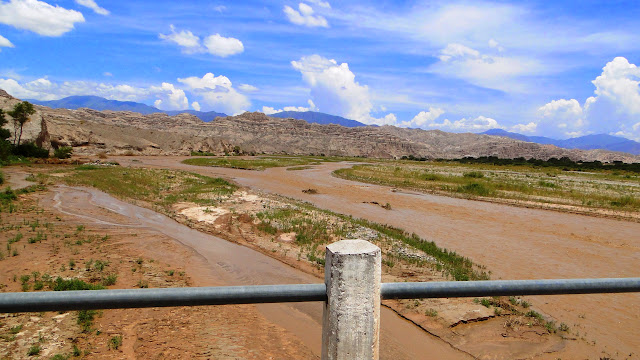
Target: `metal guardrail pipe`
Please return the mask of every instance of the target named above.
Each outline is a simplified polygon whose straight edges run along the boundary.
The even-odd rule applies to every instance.
[[[7,293],[0,293],[0,313],[55,311],[126,308],[214,305],[259,303],[274,303],[320,301],[327,301],[326,284],[297,284],[295,285],[270,285],[215,287],[109,290]],[[391,299],[500,296],[519,295],[547,295],[640,292],[640,278],[613,278],[607,279],[513,280],[492,281],[381,283],[381,299]]]
[[[245,286],[143,289],[101,290],[32,292],[20,293],[8,293],[0,294],[0,313],[55,311],[99,309],[132,308],[213,305],[263,303],[275,303],[317,301],[326,301],[326,284],[299,284],[297,285],[267,285]]]
[[[444,282],[398,283],[383,283],[381,290],[382,299],[442,298],[457,297],[508,296],[513,295],[553,295],[572,294],[640,292],[640,278],[602,278],[600,279],[564,279],[542,280],[512,280],[459,282],[454,281]]]

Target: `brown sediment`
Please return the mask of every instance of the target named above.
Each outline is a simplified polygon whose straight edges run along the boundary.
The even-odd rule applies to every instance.
[[[49,202],[42,202],[47,207],[51,207],[68,216],[74,216],[86,222],[109,228],[129,229],[136,232],[153,232],[180,244],[183,251],[173,254],[140,241],[140,251],[163,261],[180,264],[199,286],[299,283],[322,282],[321,278],[302,272],[253,250],[192,229],[158,213],[117,200],[97,190],[61,186],[55,188]],[[464,352],[453,348],[448,344],[422,331],[389,310],[384,308],[382,315],[381,359],[412,359],[421,358],[427,353],[446,359],[471,358]],[[322,303],[301,303],[297,304],[266,304],[254,306],[265,319],[305,345],[315,356],[319,356],[321,337],[321,325]],[[128,323],[124,320],[118,324]]]
[[[191,166],[179,163],[184,157],[141,157],[132,162],[132,158],[117,159],[124,165],[180,169],[211,176],[223,176],[255,189],[278,194],[309,202],[319,207],[402,228],[470,258],[474,261],[487,266],[495,279],[591,278],[639,276],[640,246],[640,223],[536,209],[532,209],[425,194],[394,192],[389,187],[363,184],[332,177],[332,171],[349,165],[342,163],[325,163],[313,169],[291,172],[281,168],[274,168],[261,172]],[[535,308],[568,325],[575,336],[586,341],[571,343],[539,358],[587,358],[595,355],[630,358],[638,358],[640,323],[640,294],[596,294],[590,295],[543,296],[533,298]],[[373,198],[380,202],[388,202],[394,206],[391,211],[361,203]],[[301,190],[311,187],[318,189],[320,195],[306,195]]]

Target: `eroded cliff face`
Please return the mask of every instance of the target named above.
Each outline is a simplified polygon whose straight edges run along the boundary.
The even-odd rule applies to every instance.
[[[237,146],[245,152],[302,155],[315,154],[388,158],[398,158],[405,155],[432,158],[458,158],[466,156],[496,156],[504,158],[520,157],[545,159],[565,156],[575,160],[588,160],[638,162],[640,157],[627,154],[600,150],[585,151],[564,149],[549,145],[542,145],[501,137],[466,133],[462,134],[399,128],[390,126],[348,128],[337,125],[325,125],[311,124],[301,120],[272,118],[257,112],[221,118],[206,124],[193,115],[185,114],[171,116],[161,113],[146,115],[130,112],[98,111],[89,109],[67,110],[35,106],[36,112],[23,129],[23,141],[34,141],[46,148],[57,148],[61,146],[72,146],[76,155],[91,155],[103,152],[115,155],[129,154],[158,155],[188,155],[192,151],[204,151],[219,154],[230,152]],[[9,111],[19,100],[0,90],[0,108]],[[7,127],[14,131],[10,120]]]

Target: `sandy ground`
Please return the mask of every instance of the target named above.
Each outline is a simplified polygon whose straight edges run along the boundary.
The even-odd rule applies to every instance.
[[[108,349],[108,336],[90,341],[73,340],[91,347],[91,358],[214,358],[219,359],[270,358],[314,358],[320,356],[322,303],[301,303],[296,304],[274,304],[196,308],[129,310],[105,311],[103,316],[98,320],[102,334],[114,335],[121,334],[124,338],[122,347],[116,352]],[[38,196],[38,204],[53,218],[70,223],[70,227],[81,224],[118,237],[127,244],[129,256],[145,256],[185,271],[190,285],[205,286],[322,282],[320,278],[298,270],[253,250],[192,229],[156,212],[120,201],[102,192],[92,189],[58,186],[44,194],[26,195],[22,197]],[[388,309],[382,309],[381,359],[421,359],[427,354],[445,359],[467,359],[471,357],[464,352],[453,348],[447,343],[425,332]],[[28,273],[37,264],[47,259],[47,251],[36,257],[33,251],[27,260],[19,256],[0,264],[15,273],[17,266]],[[73,256],[77,258],[90,256],[75,248]],[[122,247],[109,248],[119,256],[124,256]],[[3,291],[18,291],[19,283]],[[134,263],[136,258],[130,258],[127,263]],[[121,280],[135,285],[134,280]],[[55,270],[37,269],[49,273]],[[62,342],[67,345],[67,352],[71,342]]]
[[[36,184],[25,179],[31,174],[29,172],[22,170],[13,170],[5,173],[6,178],[5,179],[5,183],[0,186],[2,190],[8,187],[14,190],[20,189]]]
[[[362,184],[333,177],[330,172],[347,164],[327,163],[307,170],[291,171],[281,168],[268,169],[264,172],[180,165],[181,157],[123,157],[115,159],[125,166],[146,166],[187,170],[211,176],[223,176],[255,189],[275,193],[310,202],[319,207],[407,229],[446,248],[454,250],[489,268],[494,279],[525,279],[611,277],[635,277],[640,275],[640,227],[639,223],[542,210],[519,208],[498,204],[422,194],[395,192],[389,187]],[[615,358],[640,358],[640,294],[541,296],[533,299],[537,308],[576,329],[582,338],[593,345],[588,349],[567,348],[561,358],[586,358],[610,357]],[[389,211],[364,202],[391,203],[393,210]],[[302,189],[316,188],[320,194],[304,194]]]

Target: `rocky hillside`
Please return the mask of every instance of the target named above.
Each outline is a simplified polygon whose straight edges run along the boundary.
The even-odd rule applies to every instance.
[[[473,134],[455,134],[434,130],[430,131],[407,129],[388,126],[378,127],[371,126],[350,128],[337,125],[311,124],[301,120],[272,118],[260,113],[246,113],[238,116],[222,117],[211,123],[206,123],[191,114],[172,116],[158,113],[147,115],[131,112],[97,111],[84,108],[75,110],[53,109],[36,105],[37,112],[25,126],[23,139],[34,141],[44,147],[73,146],[75,154],[89,155],[104,152],[119,154],[186,155],[193,151],[204,151],[223,154],[237,146],[247,153],[316,154],[391,158],[406,155],[433,158],[458,158],[466,156],[497,156],[507,158],[521,157],[546,159],[566,156],[574,160],[587,160],[640,162],[640,157],[622,153],[598,150],[589,151],[564,149],[549,145],[542,145],[501,137]],[[9,110],[19,101],[0,89],[0,109]]]

